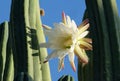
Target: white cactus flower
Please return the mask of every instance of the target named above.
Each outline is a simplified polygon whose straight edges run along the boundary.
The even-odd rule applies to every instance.
[[[45,30],[46,37],[47,35],[48,37],[48,42],[46,43],[41,43],[40,46],[41,47],[51,48],[53,50],[52,53],[47,56],[44,62],[46,62],[51,59],[57,57],[59,59],[59,63],[58,70],[60,71],[64,66],[64,59],[66,55],[68,55],[70,63],[74,71],[76,71],[76,68],[74,62],[74,61],[75,56],[76,54],[82,63],[86,63],[88,62],[88,58],[85,52],[86,49],[89,50],[91,49],[92,50],[91,39],[87,38],[83,38],[90,32],[86,31],[88,29],[89,25],[90,24],[86,21],[83,22],[80,26],[81,27],[77,27],[76,22],[75,24],[74,20],[71,20],[69,16],[65,16],[64,12],[63,14],[62,12],[63,22],[57,23],[54,24],[54,28],[53,29],[49,28],[47,29],[49,30]],[[47,28],[46,25],[45,28]]]

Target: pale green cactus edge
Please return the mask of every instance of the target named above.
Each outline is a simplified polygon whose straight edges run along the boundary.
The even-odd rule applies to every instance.
[[[90,31],[93,41],[93,54],[90,56],[93,58],[90,58],[90,64],[84,67],[79,75],[79,81],[81,80],[84,81],[119,81],[120,79],[120,44],[120,16],[119,18],[116,2],[115,0],[86,0],[86,4],[88,15],[88,17],[90,21]],[[80,69],[82,68],[80,67],[79,67]],[[79,70],[78,74],[80,72]]]
[[[14,81],[36,81],[51,81],[51,77],[50,73],[49,64],[47,63],[44,64],[43,61],[46,56],[47,56],[47,50],[44,48],[39,48],[39,44],[42,42],[45,42],[45,39],[42,27],[42,25],[40,17],[40,13],[39,0],[12,0],[11,10],[10,17],[10,21],[8,26],[8,22],[6,22],[0,25],[0,80],[3,81],[4,78],[4,81],[13,81],[14,78]]]
[[[14,69],[13,66],[14,68],[13,59],[13,54],[11,49],[10,36],[9,31],[10,33],[9,27],[9,23],[7,22],[3,22],[5,23],[0,24],[0,80],[3,81],[13,81],[14,77]]]

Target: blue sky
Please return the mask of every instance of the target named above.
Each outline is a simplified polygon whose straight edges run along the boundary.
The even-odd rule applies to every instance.
[[[45,11],[45,16],[41,17],[42,21],[42,23],[43,23],[52,27],[53,27],[53,23],[58,22],[59,22],[63,19],[61,19],[61,14],[63,10],[67,15],[69,15],[74,21],[75,19],[76,24],[79,25],[81,23],[85,8],[86,8],[85,5],[85,4],[84,0],[40,0],[40,7],[44,9]],[[65,59],[65,68],[60,72],[58,72],[57,67],[58,69],[57,65],[58,67],[58,61],[57,59],[53,59],[49,61],[50,65],[52,80],[53,81],[57,81],[62,75],[66,75],[68,74],[74,77],[75,81],[77,81],[77,72],[75,72],[72,70],[67,57]],[[1,0],[0,3],[0,23],[7,20],[8,22],[9,20],[10,10],[11,0]],[[120,0],[116,0],[118,5],[119,13],[120,15]],[[75,61],[76,66],[77,68],[77,58]],[[50,53],[50,52],[51,51],[47,52]]]

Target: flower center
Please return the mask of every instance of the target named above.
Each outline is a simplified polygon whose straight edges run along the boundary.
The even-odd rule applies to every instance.
[[[70,48],[73,43],[72,38],[72,36],[67,37],[64,41],[64,47],[68,49]]]

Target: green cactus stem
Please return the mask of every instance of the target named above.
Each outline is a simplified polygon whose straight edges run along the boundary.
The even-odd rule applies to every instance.
[[[47,56],[47,50],[44,48],[39,48],[39,44],[42,42],[45,42],[45,39],[42,27],[42,23],[40,17],[40,13],[39,0],[12,0],[11,11],[10,16],[10,20],[9,24],[6,22],[0,25],[0,80],[3,81],[13,81],[14,78],[14,81],[51,81],[51,79],[49,65],[48,63],[43,63],[44,58]]]
[[[47,55],[46,49],[44,48],[39,48],[39,45],[40,43],[45,41],[45,38],[43,33],[42,26],[40,18],[40,11],[39,4],[39,0],[14,0],[12,1],[11,14],[10,21],[11,31],[13,31],[12,37],[14,38],[13,46],[15,59],[15,74],[20,73],[18,72],[23,72],[28,73],[29,77],[30,75],[30,79],[31,81],[31,77],[34,81],[51,81],[49,67],[49,63],[43,64],[43,60]]]
[[[117,9],[116,2],[115,0],[90,0],[86,0],[86,4],[88,13],[88,19],[89,17],[91,27],[90,28],[91,34],[90,34],[93,40],[93,53],[90,59],[91,60],[93,60],[89,62],[93,64],[92,65],[90,64],[87,65],[79,76],[79,80],[81,80],[80,78],[82,75],[82,81],[115,81],[119,81],[120,79],[120,45],[120,26],[119,22],[120,23]],[[93,72],[90,71],[92,70]]]
[[[13,54],[11,50],[10,41],[10,36],[9,31],[10,33],[9,27],[9,23],[7,22],[3,22],[5,23],[0,24],[0,80],[3,81],[13,81],[14,77],[14,70],[13,66],[14,68],[13,61]]]

